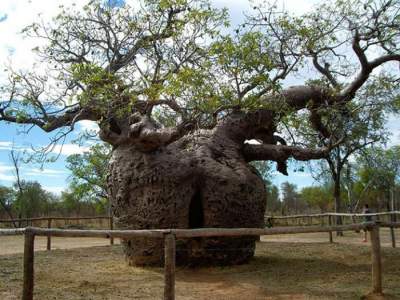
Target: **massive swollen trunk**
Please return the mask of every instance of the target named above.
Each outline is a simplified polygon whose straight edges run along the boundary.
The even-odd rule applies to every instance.
[[[165,146],[149,152],[144,152],[128,144],[115,146],[109,166],[108,187],[112,203],[112,211],[117,228],[126,229],[193,228],[212,227],[228,228],[241,227],[262,227],[266,201],[266,193],[263,181],[255,169],[246,162],[241,152],[241,145],[219,134],[215,130],[197,132]],[[196,238],[177,241],[177,263],[193,265],[204,264],[235,264],[245,262],[254,255],[255,237],[224,238]],[[138,238],[123,241],[124,250],[129,263],[133,265],[159,265],[163,263],[163,241],[159,239]]]

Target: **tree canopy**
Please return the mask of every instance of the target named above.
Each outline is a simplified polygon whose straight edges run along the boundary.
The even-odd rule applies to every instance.
[[[290,156],[301,161],[326,157],[329,150],[342,142],[350,132],[339,127],[351,119],[358,124],[362,123],[363,108],[374,103],[384,103],[386,108],[395,108],[399,101],[399,78],[395,63],[400,62],[400,24],[398,0],[338,0],[324,3],[311,12],[301,16],[293,16],[268,2],[255,6],[243,24],[227,35],[223,29],[229,26],[226,10],[217,10],[206,0],[140,0],[137,5],[105,5],[104,1],[94,0],[89,2],[82,10],[66,6],[54,20],[32,24],[23,31],[27,36],[44,41],[44,45],[34,48],[43,70],[9,70],[9,83],[1,88],[0,111],[0,121],[4,121],[37,126],[48,132],[58,130],[53,142],[63,138],[81,120],[95,120],[100,126],[100,137],[114,146],[130,144],[143,151],[151,151],[180,139],[193,131],[230,127],[231,139],[243,142],[252,139],[260,141],[258,145],[243,144],[243,153],[247,160],[273,160],[278,162],[278,170],[287,174],[286,161]],[[316,143],[296,133],[302,128],[302,122],[308,123],[309,133],[318,138]],[[285,80],[301,75],[302,85],[285,88]],[[355,129],[349,125],[353,134]]]

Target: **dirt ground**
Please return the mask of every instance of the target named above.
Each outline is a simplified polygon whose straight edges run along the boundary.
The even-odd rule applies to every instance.
[[[58,249],[65,249],[84,248],[96,246],[104,246],[110,244],[109,240],[105,239],[95,238],[63,238],[51,237],[51,248],[55,250]],[[0,236],[0,255],[8,254],[12,254],[23,253],[24,249],[23,245],[24,243],[24,236]],[[46,250],[47,246],[47,237],[35,237],[35,251],[41,251]],[[115,238],[114,243],[118,245],[119,240]]]
[[[201,269],[178,268],[176,276],[176,299],[194,300],[201,299],[233,300],[282,299],[360,299],[370,291],[371,274],[369,243],[361,243],[361,234],[353,233],[345,233],[345,237],[338,238],[334,236],[335,244],[328,244],[328,233],[321,234],[284,235],[263,237],[258,244],[255,258],[248,264],[230,267],[199,268]],[[54,251],[37,251],[35,258],[35,299],[99,300],[146,299],[162,299],[163,287],[163,270],[159,268],[145,268],[130,267],[125,262],[120,245],[108,246],[109,240],[89,239],[53,239]],[[0,237],[0,300],[21,299],[22,271],[21,237]],[[389,232],[385,229],[382,233],[383,249],[384,287],[385,297],[376,299],[400,299],[400,248],[390,248]],[[38,241],[38,250],[45,248],[46,238]],[[11,254],[11,248],[17,253]]]
[[[304,234],[293,234],[279,235],[263,236],[261,241],[280,242],[307,243],[325,243],[329,241],[329,233],[306,233]],[[364,245],[369,246],[369,242],[365,243],[363,242],[364,236],[364,230],[359,233],[353,232],[344,232],[344,235],[341,237],[336,237],[336,233],[333,233],[333,239],[334,243],[344,244],[359,245]],[[381,247],[391,247],[392,245],[390,231],[390,229],[386,228],[381,228],[380,231]],[[395,232],[395,238],[400,249],[400,231],[398,228]]]

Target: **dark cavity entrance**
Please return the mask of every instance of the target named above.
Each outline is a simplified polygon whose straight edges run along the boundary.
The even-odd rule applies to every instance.
[[[189,228],[199,228],[203,227],[204,223],[204,215],[201,191],[197,190],[193,196],[189,207]]]

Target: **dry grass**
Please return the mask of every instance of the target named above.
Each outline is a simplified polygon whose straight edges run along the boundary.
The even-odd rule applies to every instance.
[[[297,239],[291,236],[264,237],[262,242],[258,243],[256,256],[249,264],[232,267],[203,268],[199,269],[178,268],[176,287],[177,299],[193,300],[198,299],[233,299],[237,300],[270,299],[360,299],[370,291],[370,246],[360,243],[360,235],[350,233],[333,245],[322,241],[327,241],[327,234],[315,235],[300,235]],[[35,299],[96,299],[161,299],[163,288],[163,271],[160,267],[147,269],[130,267],[125,263],[121,248],[117,246],[103,246],[46,252],[37,252],[35,264]],[[20,299],[22,260],[22,254],[0,255],[0,300]],[[384,281],[385,299],[400,299],[400,249],[385,247],[383,251]],[[346,239],[354,240],[354,244],[344,243]],[[382,238],[386,242],[387,231]],[[5,245],[0,241],[1,248]]]

